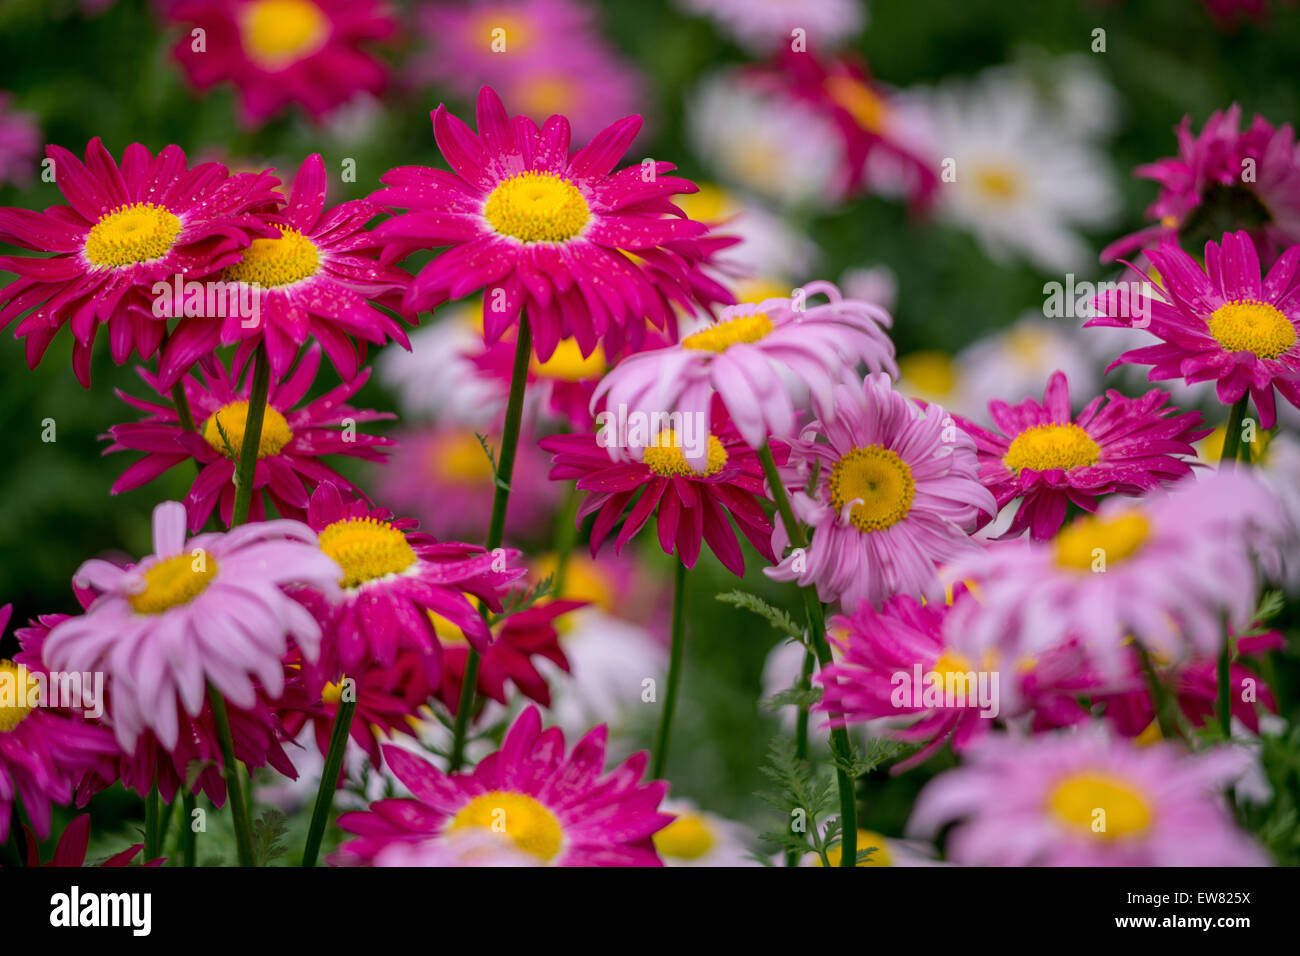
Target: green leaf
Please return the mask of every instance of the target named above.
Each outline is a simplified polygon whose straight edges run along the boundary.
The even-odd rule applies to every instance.
[[[804,631],[792,618],[788,613],[769,604],[757,596],[744,591],[735,590],[716,595],[716,600],[751,612],[765,619],[774,628],[793,640],[804,643]]]
[[[273,808],[269,808],[262,811],[252,826],[254,866],[264,866],[288,852],[286,846],[280,841],[288,832],[287,818],[283,812]]]

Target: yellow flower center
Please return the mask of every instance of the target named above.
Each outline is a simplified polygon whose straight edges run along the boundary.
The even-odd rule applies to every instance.
[[[1150,826],[1152,813],[1146,797],[1125,780],[1105,773],[1081,772],[1066,776],[1053,790],[1048,800],[1049,808],[1059,820],[1105,841],[1144,832]]]
[[[611,614],[614,609],[615,589],[606,572],[598,563],[587,556],[575,551],[568,556],[566,563],[562,591],[553,597],[560,600],[571,600],[584,601]],[[549,576],[554,582],[558,567],[558,556],[554,553],[549,553],[537,559],[534,566],[537,580],[543,580]],[[562,618],[558,623],[562,625],[566,618]]]
[[[217,562],[207,553],[194,554],[183,553],[157,562],[144,572],[145,588],[142,592],[128,596],[128,600],[135,611],[142,614],[160,614],[174,607],[188,604],[205,590],[218,571]]]
[[[697,860],[707,855],[714,845],[716,839],[706,821],[700,815],[687,813],[677,816],[669,825],[653,834],[652,839],[657,850],[661,856],[686,860]]]
[[[1060,424],[1051,423],[1029,427],[1014,438],[1003,458],[1003,463],[1010,469],[1017,472],[1027,468],[1038,471],[1057,469],[1067,470],[1094,464],[1099,460],[1101,449],[1082,427],[1072,423]]]
[[[856,867],[888,867],[893,865],[893,858],[888,848],[886,838],[876,832],[861,829],[857,830],[857,848],[859,852],[867,848],[874,848],[867,860],[857,863]],[[832,866],[838,866],[842,857],[842,849],[837,846],[827,851],[827,858]],[[823,866],[819,857],[816,862],[816,866]]]
[[[681,341],[681,347],[721,353],[735,344],[750,344],[758,342],[774,330],[774,325],[765,313],[755,313],[724,321],[689,335]]]
[[[236,459],[242,449],[246,429],[249,404],[248,400],[239,400],[221,407],[209,417],[203,428],[203,437],[217,452]],[[262,429],[260,435],[257,455],[259,459],[278,454],[294,437],[283,414],[268,404],[264,410]]]
[[[433,611],[426,611],[427,615],[434,628],[436,636],[440,642],[447,644],[461,644],[467,641],[463,629],[445,617]]]
[[[579,382],[600,377],[606,372],[606,363],[603,349],[599,344],[589,356],[583,357],[575,339],[565,339],[559,343],[551,358],[544,362],[539,362],[534,354],[531,360],[532,372],[540,377],[569,382]]]
[[[977,192],[986,198],[1001,203],[1007,203],[1015,199],[1022,191],[1016,171],[1009,166],[988,164],[979,166],[973,171],[973,179]]]
[[[90,228],[84,247],[86,258],[97,266],[110,267],[121,267],[162,258],[170,249],[182,227],[180,219],[168,209],[160,205],[139,202],[117,207],[104,215]]]
[[[0,733],[6,733],[14,730],[28,715],[32,709],[32,703],[39,703],[39,684],[36,677],[24,667],[9,660],[0,660]]]
[[[687,461],[676,432],[667,428],[657,436],[651,446],[644,450],[643,462],[653,473],[665,477],[679,476],[692,477],[708,477],[720,471],[727,464],[728,456],[719,439],[711,434],[708,439],[707,463],[703,471],[695,471]]]
[[[1112,518],[1102,518],[1090,515],[1079,518],[1060,532],[1055,542],[1055,558],[1058,566],[1086,571],[1092,569],[1098,557],[1103,557],[1107,565],[1127,559],[1140,550],[1149,538],[1151,530],[1148,520],[1136,510],[1123,512]]]
[[[529,83],[524,85],[520,102],[520,108],[525,115],[539,117],[570,113],[575,103],[576,86],[564,75],[543,75],[533,77]]]
[[[1219,425],[1199,443],[1199,458],[1215,465],[1221,461],[1226,435],[1226,427]],[[1268,450],[1273,433],[1266,431],[1255,431],[1255,441],[1249,445],[1250,462],[1257,465],[1265,464],[1269,461]]]
[[[226,280],[259,285],[264,288],[275,288],[298,282],[315,274],[319,265],[319,252],[313,242],[296,230],[284,225],[275,225],[281,233],[280,238],[255,238],[240,261],[225,269],[223,275]]]
[[[852,524],[865,533],[888,528],[904,519],[909,512],[915,495],[915,486],[910,467],[896,453],[877,444],[865,447],[856,447],[842,457],[833,467],[829,481],[832,507],[840,514],[849,502],[857,500],[850,513]]]
[[[931,668],[932,672],[943,676],[945,693],[955,693],[958,686],[958,676],[961,675],[960,687],[966,688],[965,675],[973,671],[971,663],[963,655],[944,649],[936,659]]]
[[[567,179],[545,171],[526,171],[504,180],[489,195],[484,210],[485,217],[497,232],[527,242],[563,242],[576,236],[590,219],[590,209],[581,192]]]
[[[468,430],[455,432],[441,437],[430,447],[428,460],[433,474],[444,481],[456,484],[474,486],[492,483],[493,477],[492,463],[475,433]]]
[[[914,389],[929,395],[940,396],[952,395],[957,383],[957,374],[955,365],[951,357],[941,351],[923,350],[900,357],[898,361],[901,378]]]
[[[385,522],[370,517],[342,519],[327,526],[319,535],[321,549],[341,566],[344,573],[339,585],[346,588],[354,588],[369,581],[402,572],[417,561],[417,557],[403,533]]]
[[[881,133],[889,117],[889,109],[884,100],[866,84],[849,76],[832,76],[825,81],[824,89],[831,100],[848,112],[855,122],[866,131],[874,133]]]
[[[496,53],[507,54],[520,52],[529,45],[533,25],[523,18],[506,11],[489,9],[478,16],[471,24],[468,33],[474,46]]]
[[[1208,331],[1227,352],[1249,351],[1262,359],[1274,359],[1288,351],[1297,341],[1297,329],[1284,313],[1271,304],[1250,300],[1241,300],[1227,303],[1215,309],[1207,321]]]
[[[322,702],[331,705],[336,705],[341,701],[343,690],[343,680],[341,679],[338,683],[332,682],[327,682],[322,690]]]
[[[469,828],[479,828],[506,835],[519,850],[530,854],[545,862],[549,862],[559,854],[563,841],[563,831],[558,820],[548,808],[532,797],[521,793],[496,790],[477,796],[456,814],[448,828],[448,832]]]
[[[323,47],[328,37],[330,26],[330,20],[317,5],[307,0],[259,0],[246,7],[241,16],[241,33],[244,50],[254,62],[266,69],[282,68],[313,54]]]

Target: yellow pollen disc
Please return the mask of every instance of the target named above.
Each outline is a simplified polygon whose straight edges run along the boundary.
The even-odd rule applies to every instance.
[[[471,431],[456,431],[440,438],[430,447],[428,459],[432,474],[445,481],[456,484],[473,486],[492,483],[493,475],[491,462],[478,437]]]
[[[1207,321],[1208,331],[1227,352],[1249,351],[1262,359],[1274,359],[1286,352],[1297,342],[1296,328],[1286,315],[1271,304],[1250,300],[1228,302],[1213,311]]]
[[[866,84],[849,76],[832,76],[826,80],[824,87],[829,98],[849,113],[852,118],[860,127],[869,132],[878,133],[883,130],[889,116],[889,109],[884,100]]]
[[[1077,519],[1058,533],[1054,546],[1056,563],[1062,567],[1088,571],[1094,567],[1098,557],[1104,557],[1107,567],[1130,557],[1140,550],[1150,536],[1151,528],[1146,518],[1139,511],[1125,511],[1112,518],[1101,518],[1089,515]]]
[[[957,384],[957,374],[955,365],[951,357],[945,353],[933,350],[922,350],[900,357],[898,361],[901,378],[914,389],[930,395],[939,396],[947,396],[952,394]]]
[[[253,240],[241,261],[225,269],[222,276],[227,280],[259,285],[264,288],[275,288],[298,282],[315,274],[319,265],[319,253],[313,242],[296,230],[282,225],[275,225],[281,233],[281,238],[258,238]]]
[[[473,45],[493,53],[503,55],[520,52],[529,45],[533,25],[526,19],[508,12],[489,9],[478,16],[470,25],[469,36]]]
[[[561,593],[555,595],[555,599],[583,601],[612,614],[615,597],[615,588],[605,570],[591,558],[576,551],[569,555],[566,563]],[[558,568],[558,556],[554,553],[549,553],[537,559],[534,565],[536,580],[541,581],[548,577],[555,581]],[[556,624],[561,626],[566,619],[561,618]]]
[[[1082,427],[1072,423],[1060,424],[1050,423],[1030,427],[1015,437],[1002,461],[1011,470],[1018,472],[1026,468],[1038,471],[1057,469],[1067,470],[1094,464],[1099,460],[1101,449]]]
[[[701,222],[716,222],[735,213],[735,203],[728,193],[715,184],[697,181],[698,192],[690,194],[674,197],[674,201],[690,219]]]
[[[781,282],[771,278],[747,278],[736,281],[733,291],[739,303],[758,304],[771,298],[789,298],[792,294],[791,285],[787,282]]]
[[[1103,840],[1111,840],[1144,832],[1151,823],[1151,810],[1145,797],[1126,780],[1108,774],[1095,772],[1082,772],[1068,775],[1052,791],[1048,801],[1049,808],[1060,821]]]
[[[976,168],[973,174],[976,190],[985,198],[1004,203],[1012,201],[1020,194],[1021,188],[1016,170],[1007,166],[983,165]]]
[[[524,87],[520,101],[520,108],[525,115],[539,117],[571,113],[576,100],[576,86],[564,75],[544,75],[534,77]]]
[[[859,852],[869,847],[874,848],[867,860],[857,863],[856,867],[888,867],[893,865],[893,859],[888,849],[887,841],[881,834],[871,831],[860,829],[857,832],[857,848]],[[838,866],[842,857],[842,849],[837,846],[827,851],[827,858],[832,866]],[[819,857],[815,865],[819,867],[823,865]]]
[[[834,465],[829,481],[832,507],[840,514],[849,502],[858,500],[850,512],[852,524],[864,533],[885,529],[904,519],[909,512],[915,495],[915,486],[910,467],[894,452],[879,445],[853,448]]]
[[[210,416],[203,427],[203,436],[208,443],[221,454],[237,458],[242,449],[245,434],[249,404],[248,400],[240,400],[225,405]],[[267,404],[264,410],[263,422],[257,455],[259,459],[278,454],[293,438],[293,434],[281,412]]]
[[[345,519],[332,523],[321,532],[319,538],[321,549],[343,568],[344,574],[340,582],[341,587],[354,588],[366,582],[403,571],[417,561],[417,556],[401,531],[382,521],[370,517]]]
[[[944,679],[944,688],[946,692],[950,691],[954,693],[958,685],[957,676],[971,673],[974,669],[970,662],[963,655],[944,649],[936,659],[930,669],[934,673],[942,675]],[[961,686],[965,686],[963,677]]]
[[[343,680],[337,683],[331,682],[326,683],[322,690],[322,702],[326,704],[338,704],[342,698],[343,686]]]
[[[1133,740],[1134,746],[1144,747],[1159,743],[1163,738],[1158,721],[1154,720]]]
[[[0,733],[6,733],[14,730],[29,714],[33,703],[39,704],[39,684],[36,677],[24,667],[9,660],[0,660]]]
[[[534,354],[531,360],[531,371],[540,377],[569,382],[579,382],[603,376],[607,368],[603,349],[599,344],[588,357],[583,357],[575,339],[565,339],[560,342],[552,356],[545,362],[539,362]]]
[[[282,68],[317,52],[325,45],[330,29],[330,21],[317,5],[307,0],[258,0],[244,9],[241,19],[241,35],[245,53],[257,64],[268,69]]]
[[[434,628],[436,637],[444,644],[462,644],[468,642],[463,629],[447,618],[429,609],[426,613]],[[482,604],[480,599],[471,597],[469,601],[481,610]]]
[[[456,814],[448,828],[448,832],[468,828],[479,828],[506,835],[519,850],[530,854],[547,863],[559,854],[563,840],[563,831],[558,820],[548,808],[527,794],[497,790],[476,797]]]
[[[117,207],[104,215],[90,228],[84,247],[86,258],[97,266],[121,267],[162,258],[170,249],[182,227],[180,219],[165,207],[151,203],[137,203]]]
[[[689,335],[681,341],[681,347],[721,353],[734,344],[752,344],[761,340],[774,330],[774,324],[765,313],[755,313],[724,321]]]
[[[1220,463],[1226,435],[1226,427],[1218,426],[1199,443],[1199,457],[1204,461],[1214,464]],[[1267,452],[1273,432],[1256,430],[1255,440],[1249,447],[1250,461],[1255,464],[1265,464],[1268,460]]]
[[[728,456],[717,436],[709,435],[707,461],[704,471],[696,471],[688,464],[676,433],[671,429],[667,429],[658,435],[651,447],[645,449],[643,463],[655,474],[665,477],[677,476],[694,477],[707,477],[720,471],[727,464]]]
[[[687,813],[677,816],[670,824],[652,835],[652,839],[657,850],[661,856],[677,859],[690,860],[697,860],[706,856],[713,847],[715,842],[714,836],[706,821],[700,815]]]
[[[489,196],[484,208],[484,216],[497,232],[527,242],[563,242],[574,237],[583,229],[590,217],[589,207],[581,192],[569,180],[548,172],[526,171],[500,182]]]
[[[157,562],[144,572],[145,588],[142,592],[128,596],[128,600],[135,611],[142,614],[158,614],[190,602],[205,590],[218,571],[218,564],[209,554],[191,554],[187,552]]]

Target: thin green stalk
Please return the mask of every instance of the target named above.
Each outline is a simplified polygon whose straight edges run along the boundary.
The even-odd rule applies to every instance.
[[[301,865],[307,867],[315,867],[341,770],[357,702],[340,700],[336,714],[329,747],[317,795]]]
[[[8,847],[14,855],[16,867],[26,867],[27,860],[25,848],[23,844],[19,807],[16,796],[12,805],[8,839]]]
[[[670,659],[663,708],[660,717],[653,754],[651,779],[662,779],[668,755],[672,721],[678,695],[683,667],[685,635],[684,617],[686,568],[679,558],[675,570]]]
[[[1147,650],[1141,643],[1134,641],[1139,659],[1151,696],[1157,724],[1164,739],[1169,740],[1175,739],[1177,734],[1176,719],[1172,712],[1170,695],[1160,680]]]
[[[151,787],[145,799],[145,808],[144,859],[148,861],[158,858],[160,845],[160,796],[156,782]]]
[[[1242,425],[1246,414],[1250,393],[1246,393],[1235,403],[1230,408],[1220,460],[1220,467],[1232,467],[1238,459],[1241,446],[1241,439]]]
[[[809,709],[806,702],[801,702],[798,706],[796,725],[795,755],[797,760],[804,761],[808,756],[808,747]],[[801,693],[805,694],[811,689],[811,679],[815,665],[815,654],[805,645],[804,650],[802,670],[797,687]],[[797,867],[800,854],[794,850],[788,850],[786,857],[786,866]]]
[[[179,839],[182,865],[186,867],[194,867],[196,863],[197,835],[193,828],[194,818],[194,812],[197,807],[197,799],[193,793],[184,793],[182,800],[183,817],[181,824]]]
[[[490,552],[502,545],[511,483],[516,455],[531,352],[531,331],[526,314],[521,313],[517,334],[516,347],[506,414],[496,469],[496,484],[486,548]],[[468,651],[465,673],[453,726],[453,740],[449,758],[449,770],[458,771],[463,763],[469,719],[473,708],[480,657],[471,645]],[[485,605],[482,609],[485,619],[489,612]]]
[[[1235,467],[1239,459],[1249,460],[1248,450],[1241,440],[1242,425],[1248,408],[1249,391],[1230,407],[1220,462],[1220,469]],[[1230,683],[1231,641],[1226,618],[1224,624],[1224,645],[1217,662],[1218,717],[1221,729],[1226,739],[1231,733],[1231,688]]]
[[[840,866],[856,867],[857,849],[857,821],[855,783],[844,769],[851,759],[851,750],[846,729],[838,726],[830,731],[831,752],[835,761],[841,813],[841,853]],[[759,457],[789,541],[792,547],[807,549],[807,541],[802,528],[795,518],[788,494],[782,482],[769,446],[765,444],[759,451]],[[802,591],[811,644],[821,668],[825,669],[832,664],[831,651],[825,635],[824,607],[812,587],[803,587]]]
[[[269,389],[270,367],[265,342],[258,345],[254,357],[253,377],[242,443],[239,453],[235,476],[236,490],[231,524],[232,528],[247,522],[249,514],[264,418]]]
[[[556,600],[563,597],[569,561],[578,538],[577,514],[582,496],[575,484],[568,490],[565,505],[560,515],[557,533],[556,563],[551,586],[551,593]]]
[[[184,386],[183,378],[172,387],[171,394],[177,412],[180,425],[187,431],[195,431],[196,427],[192,412]]]
[[[225,701],[218,691],[209,684],[209,699],[217,727],[224,768],[224,776],[227,788],[227,801],[231,808],[235,831],[239,866],[249,867],[254,865],[252,834],[248,809],[244,797],[239,765],[235,757],[233,741]]]

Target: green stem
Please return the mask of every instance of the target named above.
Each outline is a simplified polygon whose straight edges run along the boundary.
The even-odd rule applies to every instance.
[[[569,560],[578,539],[577,514],[582,496],[578,491],[575,483],[569,490],[563,510],[560,517],[557,532],[556,564],[551,587],[551,593],[556,600],[563,598]]]
[[[857,821],[855,783],[844,769],[851,761],[851,750],[846,729],[837,726],[830,731],[831,752],[835,763],[841,814],[841,851],[840,866],[855,867],[857,855]],[[782,482],[769,446],[765,444],[759,451],[759,457],[791,546],[795,548],[807,549],[807,540],[795,516],[786,490]],[[801,587],[811,644],[821,669],[829,667],[833,660],[825,632],[824,609],[818,596],[811,587]]]
[[[196,428],[192,412],[184,386],[184,377],[172,387],[171,393],[174,405],[177,411],[179,423],[185,430],[193,432]]]
[[[247,521],[250,509],[263,424],[269,389],[270,367],[265,343],[260,343],[255,352],[252,384],[242,443],[239,453],[235,476],[236,488],[231,527],[239,526]]]
[[[808,749],[809,709],[806,702],[801,702],[798,706],[796,725],[796,744],[795,755],[797,760],[804,761],[808,759]],[[797,687],[805,696],[811,687],[811,681],[816,659],[812,650],[805,645],[804,650],[802,671]],[[798,865],[799,854],[793,850],[787,851],[786,866],[793,867]]]
[[[677,700],[683,667],[685,633],[684,618],[686,567],[680,559],[676,563],[674,586],[670,659],[664,703],[656,736],[650,779],[662,779],[667,761],[671,731],[671,724]]]
[[[223,760],[224,776],[227,788],[227,801],[231,808],[236,837],[238,861],[240,866],[249,867],[254,865],[252,834],[248,809],[244,796],[239,766],[235,757],[233,741],[225,701],[218,691],[209,684],[209,699],[216,724]]]
[[[531,352],[531,331],[526,314],[520,315],[509,395],[496,472],[496,484],[486,548],[490,553],[502,545],[511,483],[516,455]],[[453,739],[449,760],[449,771],[458,771],[463,763],[469,719],[473,707],[480,657],[472,645],[468,651],[465,673],[453,726]],[[485,605],[482,610],[486,620],[489,612]]]
[[[146,862],[158,858],[160,843],[160,796],[156,782],[151,787],[145,799],[145,825],[144,858]]]
[[[1248,450],[1241,440],[1242,424],[1248,408],[1249,391],[1230,407],[1220,462],[1220,469],[1235,467],[1239,459],[1249,460]],[[1217,662],[1218,704],[1219,723],[1225,738],[1230,737],[1231,727],[1231,688],[1230,683],[1231,639],[1226,618],[1224,624],[1224,645]]]
[[[1233,466],[1238,459],[1241,447],[1241,438],[1242,424],[1245,417],[1249,400],[1249,392],[1230,407],[1220,461],[1220,468]]]
[[[16,795],[11,808],[11,814],[8,841],[8,847],[14,855],[15,865],[20,868],[25,867],[27,863],[26,851],[22,835],[22,825],[17,799]]]
[[[1162,736],[1166,740],[1176,740],[1177,729],[1174,716],[1171,709],[1171,699],[1152,663],[1149,653],[1141,643],[1135,641],[1134,645],[1151,695],[1156,720]]]
[[[1220,726],[1225,738],[1229,738],[1231,734],[1231,714],[1230,639],[1226,633],[1226,621],[1225,623],[1225,646],[1219,657],[1217,668],[1218,694],[1218,706]]]
[[[330,743],[321,778],[302,859],[302,867],[315,867],[343,763],[357,702],[340,700],[333,727]]]
[[[193,829],[194,813],[197,803],[197,799],[193,793],[184,793],[182,801],[183,818],[181,822],[180,837],[180,854],[183,866],[193,868],[196,864],[196,853],[197,835]]]

